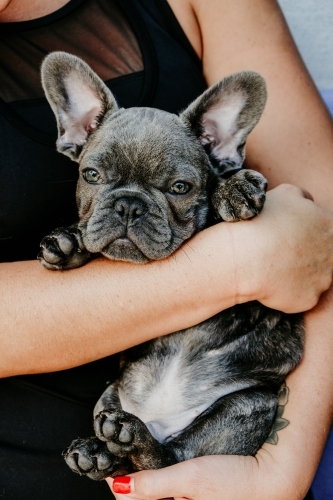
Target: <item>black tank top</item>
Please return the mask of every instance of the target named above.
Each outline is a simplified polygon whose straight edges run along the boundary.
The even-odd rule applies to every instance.
[[[0,380],[0,498],[7,500],[73,500],[110,499],[112,495],[104,482],[97,483],[72,473],[62,459],[61,452],[74,438],[92,436],[92,409],[104,389],[116,375],[118,367],[117,357],[113,356],[74,369],[48,374],[14,377]],[[77,176],[77,164],[55,151],[56,132],[54,117],[47,102],[39,93],[37,86],[27,89],[21,87],[13,90],[13,95],[7,90],[12,87],[7,83],[7,87],[0,90],[0,139],[0,262],[31,259],[36,257],[41,238],[55,228],[71,224],[76,220],[75,187]],[[121,106],[150,106],[177,113],[184,108],[206,88],[202,73],[201,64],[175,17],[166,0],[117,0],[117,4],[135,37],[132,54],[118,72],[102,75]],[[73,0],[55,13],[35,21],[0,25],[0,52],[9,35],[22,30],[33,30],[80,12],[75,10],[97,0]],[[1,86],[10,76],[6,68],[2,68]],[[98,53],[99,67],[103,74],[103,60]],[[79,48],[70,52],[82,55]],[[135,45],[136,39],[139,47],[139,57]],[[66,48],[60,44],[54,50]],[[105,36],[101,41],[105,48]]]

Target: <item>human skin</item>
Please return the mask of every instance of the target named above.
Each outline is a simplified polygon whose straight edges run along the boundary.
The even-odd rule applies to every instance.
[[[49,1],[41,0],[0,0],[0,22],[16,22],[25,21],[38,18],[49,14],[60,8],[66,4],[69,0],[47,0]]]
[[[71,273],[51,273],[39,268],[35,262],[0,265],[3,295],[0,337],[5,360],[2,376],[55,370],[80,364],[142,341],[198,322],[233,303],[255,298],[286,311],[293,305],[293,297],[304,303],[298,309],[307,309],[314,305],[319,292],[327,287],[333,269],[323,232],[330,236],[331,222],[325,212],[313,212],[315,206],[290,188],[280,188],[268,195],[268,203],[261,216],[251,222],[219,225],[196,236],[175,259],[140,267],[100,260]],[[228,73],[244,69],[257,69],[268,80],[269,98],[267,109],[258,127],[250,137],[247,150],[248,166],[261,170],[272,186],[288,180],[307,188],[319,203],[332,209],[328,187],[331,183],[332,125],[295,50],[275,3],[265,1],[182,1],[170,2],[186,33],[203,60],[205,76],[209,85]],[[278,446],[265,445],[255,458],[209,457],[198,459],[174,466],[171,470],[141,472],[136,475],[135,488],[138,498],[160,498],[175,495],[198,499],[233,498],[302,498],[311,482],[332,418],[332,370],[330,366],[333,349],[331,293],[306,318],[307,334],[306,355],[301,365],[287,380],[292,394],[284,415],[292,424],[281,432]],[[92,302],[87,295],[87,282],[96,299]],[[317,274],[320,284],[312,289],[312,282]],[[143,292],[147,309],[143,311],[141,303]],[[297,271],[292,263],[299,265],[300,255],[304,260]],[[151,275],[144,287],[140,278]],[[287,210],[280,219],[278,206]],[[64,3],[53,2],[54,10]],[[29,18],[36,17],[30,9]],[[313,232],[321,224],[321,231]],[[213,470],[218,471],[212,481]]]

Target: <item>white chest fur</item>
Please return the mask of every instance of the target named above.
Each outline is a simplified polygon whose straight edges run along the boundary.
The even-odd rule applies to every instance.
[[[130,388],[125,385],[119,387],[119,396],[122,408],[126,411],[139,417],[147,426],[151,433],[159,442],[163,443],[175,437],[184,429],[199,415],[221,397],[231,392],[242,389],[252,384],[247,381],[225,384],[218,386],[207,383],[203,378],[195,383],[190,378],[194,376],[192,371],[186,364],[181,350],[177,354],[159,366],[159,374],[158,379],[150,382],[146,379],[144,369],[133,373],[135,380],[135,385],[131,384]]]

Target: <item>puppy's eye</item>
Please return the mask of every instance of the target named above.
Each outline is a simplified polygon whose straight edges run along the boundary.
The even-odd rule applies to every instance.
[[[84,179],[89,183],[97,183],[100,181],[101,177],[99,173],[96,170],[92,169],[86,169],[88,170],[84,170],[82,174]]]
[[[188,183],[183,181],[177,181],[170,187],[169,192],[173,194],[180,194],[180,195],[188,193],[191,189],[192,186]]]

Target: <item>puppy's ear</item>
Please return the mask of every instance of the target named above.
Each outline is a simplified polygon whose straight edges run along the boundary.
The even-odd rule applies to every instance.
[[[180,116],[198,137],[211,158],[214,171],[217,175],[222,175],[241,168],[245,155],[245,142],[248,135],[260,119],[267,99],[266,85],[264,80],[258,73],[247,71],[230,75],[211,87],[192,103]]]
[[[45,58],[41,68],[42,78],[42,84],[47,98],[56,117],[58,128],[57,150],[69,156],[73,160],[77,161],[88,136],[96,130],[102,122],[106,113],[118,109],[116,102],[112,94],[101,79],[97,76],[87,64],[77,57],[63,52],[53,52]]]

